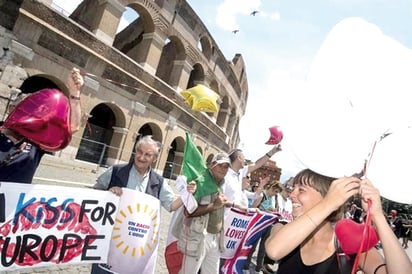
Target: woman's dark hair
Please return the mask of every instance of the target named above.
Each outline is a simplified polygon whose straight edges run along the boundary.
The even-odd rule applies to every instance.
[[[301,171],[294,177],[293,182],[293,186],[299,185],[308,186],[313,188],[320,193],[322,197],[325,197],[329,189],[331,184],[336,178],[325,176],[317,173],[309,169],[306,169]],[[344,210],[344,204],[340,208],[330,214],[326,219],[326,220],[331,222],[335,222],[342,218]]]

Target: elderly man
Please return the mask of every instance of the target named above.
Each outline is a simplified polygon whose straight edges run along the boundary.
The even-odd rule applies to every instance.
[[[151,136],[143,136],[137,143],[135,147],[135,154],[134,161],[127,164],[115,165],[111,167],[98,177],[97,182],[94,186],[95,189],[108,190],[119,196],[122,194],[122,187],[136,190],[153,196],[159,199],[163,207],[169,211],[173,211],[180,207],[183,204],[181,199],[175,195],[170,186],[166,183],[164,183],[163,177],[156,173],[151,167],[154,162],[156,162],[160,149],[160,143],[152,139]],[[188,190],[192,192],[194,185],[189,183]]]
[[[176,196],[170,186],[164,182],[163,177],[152,170],[151,166],[157,159],[160,149],[160,143],[152,139],[151,136],[143,136],[137,143],[135,147],[135,154],[134,161],[127,164],[115,165],[111,167],[98,177],[97,182],[94,186],[95,189],[108,190],[121,197],[123,187],[136,190],[156,197],[164,208],[169,211],[173,211],[179,208],[183,203],[180,197]],[[95,274],[104,273],[111,273],[104,270],[97,264],[93,264],[91,273]],[[196,190],[196,186],[193,184],[188,184],[187,190],[192,193]]]
[[[219,264],[220,252],[222,248],[221,241],[223,227],[224,207],[229,203],[223,193],[222,195],[221,187],[224,181],[225,176],[229,168],[230,162],[228,154],[221,152],[214,157],[208,169],[214,182],[217,186],[217,191],[208,195],[198,198],[198,207],[193,213],[189,214],[186,211],[187,220],[182,221],[184,227],[177,227],[178,233],[178,245],[184,257],[182,267],[179,274],[190,274],[197,273],[201,267],[201,274],[215,274],[219,273]]]

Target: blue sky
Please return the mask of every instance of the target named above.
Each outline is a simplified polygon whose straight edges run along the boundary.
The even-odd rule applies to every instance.
[[[228,60],[232,59],[237,53],[242,54],[246,64],[246,69],[249,85],[249,99],[245,115],[242,119],[240,127],[241,141],[240,145],[249,159],[256,160],[271,148],[264,144],[269,138],[269,127],[277,125],[282,128],[286,120],[280,118],[279,111],[298,116],[305,115],[298,110],[291,112],[296,107],[292,104],[285,106],[285,98],[302,89],[308,72],[314,59],[322,44],[334,26],[343,19],[351,17],[359,17],[379,27],[385,35],[392,38],[408,48],[412,49],[412,0],[320,0],[316,1],[292,0],[189,0],[188,2],[199,16]],[[272,158],[282,170],[281,182],[293,175],[303,167],[286,142],[282,142],[283,151]],[[55,0],[54,2],[68,11],[72,10],[80,1]],[[255,16],[249,15],[253,11],[259,11]],[[240,30],[235,35],[232,30]]]
[[[320,0],[316,1],[276,0],[210,0],[206,1],[194,0],[188,0],[189,3],[203,21],[207,27],[227,59],[231,59],[236,53],[241,53],[245,61],[249,85],[249,100],[245,115],[242,119],[240,131],[242,140],[241,146],[248,158],[255,160],[264,154],[270,147],[264,144],[269,137],[268,128],[275,125],[283,126],[277,110],[283,108],[281,99],[291,93],[301,89],[314,58],[328,34],[337,23],[343,19],[351,17],[359,17],[379,27],[385,35],[392,38],[408,48],[412,49],[412,0]],[[281,182],[296,173],[303,167],[286,142],[281,142],[284,151],[272,158],[282,170]],[[254,17],[249,14],[255,10],[260,11]],[[320,148],[315,147],[313,153],[319,153]],[[235,29],[240,30],[235,35],[230,32]],[[296,111],[297,116],[305,115]],[[289,109],[296,107],[290,104]]]

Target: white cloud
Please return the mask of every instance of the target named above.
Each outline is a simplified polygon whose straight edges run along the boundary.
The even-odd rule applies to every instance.
[[[280,13],[278,12],[274,12],[276,13],[271,14],[270,18],[275,21],[279,21],[280,19]]]
[[[262,16],[260,17],[265,17],[269,18],[274,21],[280,21],[280,19],[281,17],[279,12],[276,12],[268,13],[264,11],[258,11],[260,12],[256,15]]]

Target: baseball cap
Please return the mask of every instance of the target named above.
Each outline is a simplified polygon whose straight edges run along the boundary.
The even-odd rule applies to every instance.
[[[230,164],[231,163],[229,157],[227,153],[223,152],[220,152],[216,154],[212,160],[212,163],[221,164],[226,163]]]

